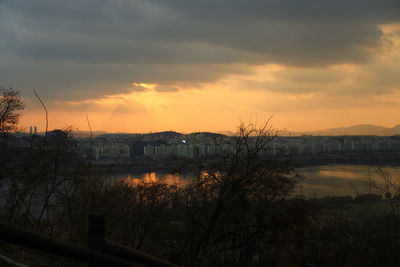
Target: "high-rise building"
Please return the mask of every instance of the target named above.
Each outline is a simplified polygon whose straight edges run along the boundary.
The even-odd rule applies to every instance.
[[[31,125],[29,128],[29,133],[31,136],[33,132],[31,131],[33,130]]]
[[[34,135],[37,135],[37,128],[38,127],[34,126]]]

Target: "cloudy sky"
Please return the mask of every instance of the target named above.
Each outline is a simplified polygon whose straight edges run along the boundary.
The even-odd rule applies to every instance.
[[[275,128],[297,131],[305,131],[368,123],[391,127],[400,124],[400,0],[239,0],[71,0],[67,1],[47,0],[0,0],[0,86],[19,89],[27,105],[21,122],[22,126],[37,125],[40,131],[44,125],[44,114],[32,90],[34,86],[45,102],[50,114],[50,128],[59,128],[70,125],[81,130],[87,130],[87,115],[94,130],[141,132],[168,130],[185,131],[211,131],[234,130],[240,120],[262,119],[272,115]]]

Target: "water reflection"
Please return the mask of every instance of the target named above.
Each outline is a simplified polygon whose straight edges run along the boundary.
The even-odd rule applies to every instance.
[[[364,174],[355,172],[338,170],[320,170],[319,173],[319,175],[323,176],[332,177],[337,177],[349,179],[361,179],[365,178]]]
[[[370,193],[374,190],[372,182],[379,186],[383,186],[383,180],[378,173],[376,166],[360,165],[322,165],[303,168],[299,171],[304,175],[305,179],[295,187],[295,193],[308,197],[321,197],[329,195],[334,196],[353,195]],[[156,182],[162,182],[171,185],[175,185],[182,187],[188,184],[188,183],[197,176],[194,174],[185,175],[181,174],[171,174],[159,172],[148,172],[150,173],[132,174],[128,174],[120,175],[118,178],[131,185],[146,184],[150,184]],[[388,167],[384,169],[395,178],[400,177],[400,173],[398,168]],[[202,175],[209,178],[209,174],[205,173]]]
[[[151,173],[146,173],[139,175],[135,175],[129,174],[123,178],[121,179],[126,183],[135,186],[140,184],[144,184],[144,185],[153,183],[160,182],[164,183],[168,185],[177,185],[178,187],[182,187],[188,184],[189,180],[182,177],[178,174],[167,174],[163,173],[149,172]]]
[[[335,196],[351,195],[354,196],[359,194],[376,193],[377,191],[376,185],[378,186],[382,186],[384,182],[382,178],[378,173],[378,169],[376,166],[360,165],[339,165],[327,165],[307,167],[301,170],[302,173],[306,178],[296,189],[299,194],[301,193],[306,196],[312,197]],[[385,170],[395,178],[400,177],[398,168],[392,167],[385,167]]]

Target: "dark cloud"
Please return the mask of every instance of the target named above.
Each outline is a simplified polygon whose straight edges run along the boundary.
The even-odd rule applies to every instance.
[[[96,96],[117,93],[127,93],[138,90],[131,85],[135,81],[143,81],[149,83],[155,83],[170,87],[170,84],[178,82],[186,86],[193,86],[204,82],[215,81],[220,77],[225,75],[234,73],[241,74],[248,74],[250,70],[245,65],[231,64],[195,64],[182,66],[178,64],[141,64],[137,63],[127,64],[114,64],[108,63],[96,64],[92,64],[84,62],[64,61],[58,62],[47,61],[43,62],[37,62],[33,60],[23,60],[5,57],[5,61],[0,61],[0,80],[3,86],[10,86],[19,89],[25,97],[34,97],[32,91],[32,87],[37,88],[39,92],[42,92],[42,96],[50,99],[55,98],[67,100],[73,100],[85,98],[92,98]]]
[[[299,65],[321,65],[347,61],[362,62],[368,58],[368,53],[359,49],[361,47],[373,47],[377,45],[381,33],[377,27],[377,24],[395,20],[400,12],[398,1],[380,1],[378,6],[372,11],[372,1],[357,4],[340,1],[300,1],[270,1],[213,1],[207,4],[200,1],[154,1],[150,4],[139,1],[116,1],[116,4],[105,1],[69,1],[65,3],[53,1],[37,1],[15,0],[5,7],[4,29],[10,38],[3,47],[8,52],[40,60],[71,60],[97,62],[181,63],[185,64],[210,63],[226,63],[237,62],[253,64],[268,61]]]
[[[400,0],[342,0],[332,1],[302,0],[221,0],[187,1],[173,0],[83,0],[60,1],[48,0],[12,0],[0,2],[0,79],[5,85],[19,85],[23,88],[34,86],[43,88],[49,97],[82,97],[93,94],[105,94],[115,92],[127,92],[133,89],[128,85],[136,79],[160,84],[161,88],[170,88],[170,84],[207,82],[216,80],[228,74],[248,72],[250,66],[268,63],[275,63],[301,67],[328,66],[334,64],[347,63],[364,64],[370,60],[372,48],[380,47],[382,32],[377,25],[400,20]]]
[[[63,111],[76,112],[86,113],[95,112],[103,113],[122,114],[143,114],[147,113],[146,107],[136,101],[132,99],[128,99],[120,100],[115,103],[105,103],[101,101],[103,99],[94,99],[90,100],[80,101],[75,102],[53,101],[49,101],[46,104],[49,109],[55,110],[62,109]],[[40,110],[40,107],[36,105],[37,106],[36,110]]]
[[[315,22],[316,20],[323,21],[333,21],[344,20],[351,21],[368,20],[366,21],[377,20],[386,21],[389,19],[396,19],[399,17],[400,3],[396,0],[385,0],[381,1],[375,0],[338,0],[334,1],[324,0],[304,0],[300,1],[294,0],[220,0],[221,1],[207,0],[200,1],[192,0],[183,1],[177,0],[150,0],[150,2],[157,3],[165,7],[175,11],[177,10],[181,13],[196,17],[217,20],[223,19],[252,20],[266,19],[273,20],[282,20],[298,22],[309,21]]]
[[[325,94],[331,97],[335,97],[342,95],[365,99],[369,98],[373,95],[381,95],[394,93],[400,89],[400,67],[399,69],[400,55],[395,48],[391,53],[379,56],[372,62],[361,67],[353,64],[345,66],[332,66],[323,68],[319,67],[310,68],[290,67],[269,71],[267,79],[263,79],[262,75],[257,75],[255,78],[247,77],[237,82],[236,86],[242,90],[264,90],[283,93],[296,94],[314,93]],[[396,44],[391,45],[396,46]]]

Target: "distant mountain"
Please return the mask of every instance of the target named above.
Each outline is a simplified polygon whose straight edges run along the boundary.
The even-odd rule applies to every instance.
[[[72,133],[75,138],[86,138],[90,137],[91,133],[90,131],[85,131],[76,130],[72,131]],[[93,133],[93,137],[96,137],[103,134],[104,134],[108,133],[104,131],[94,131]]]
[[[286,136],[312,135],[315,136],[328,136],[351,135],[368,135],[385,136],[400,135],[400,124],[397,125],[391,128],[369,124],[361,124],[347,127],[334,128],[322,130],[306,132],[298,132],[284,131],[279,135]],[[198,132],[186,134],[181,133],[172,131],[167,131],[151,133],[134,134],[124,133],[109,133],[102,131],[97,131],[93,132],[93,138],[101,135],[114,135],[129,136],[127,135],[141,136],[146,139],[151,140],[165,140],[177,138],[181,137],[185,135],[193,135],[202,134],[207,137],[215,137],[232,136],[235,134],[230,131],[221,131],[216,133],[206,132]],[[77,130],[73,132],[74,137],[90,137],[90,131],[81,131]]]
[[[220,133],[204,132],[195,132],[186,134],[173,131],[166,131],[150,133],[113,133],[101,131],[93,131],[93,137],[104,136],[111,136],[121,138],[127,138],[138,137],[148,141],[153,140],[168,140],[173,139],[180,138],[184,136],[191,136],[202,135],[207,138],[212,138],[223,137],[226,136]],[[74,137],[79,138],[86,138],[90,137],[90,131],[84,131],[76,130],[72,132]]]
[[[164,132],[159,132],[143,134],[143,136],[147,137],[148,139],[155,140],[164,140],[173,139],[177,137],[179,138],[180,137],[184,134],[173,131],[162,131]]]
[[[226,135],[220,133],[204,132],[197,132],[193,133],[187,134],[187,136],[193,136],[202,135],[206,138],[211,138],[226,137]]]
[[[233,136],[237,133],[231,131],[225,130],[227,131],[222,131],[216,132],[219,134],[226,136]]]
[[[368,135],[385,136],[400,135],[400,124],[392,128],[380,126],[369,124],[361,124],[357,125],[346,127],[335,128],[310,132],[298,133],[296,134],[306,134],[316,136],[323,136],[352,135]]]

